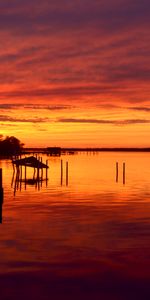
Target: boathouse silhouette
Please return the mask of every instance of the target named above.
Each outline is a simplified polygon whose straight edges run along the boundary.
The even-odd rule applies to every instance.
[[[14,182],[15,184],[14,190],[18,189],[19,185],[20,182],[20,185],[23,181],[25,184],[25,188],[26,186],[26,184],[33,185],[35,184],[36,185],[45,180],[47,183],[48,177],[48,172],[47,172],[49,167],[48,164],[48,160],[47,160],[45,165],[42,161],[42,158],[39,157],[39,158],[33,156],[29,156],[29,157],[13,159],[12,161],[14,170],[12,180],[12,187]],[[27,178],[27,167],[33,168],[34,172],[33,173],[33,178]],[[46,176],[44,179],[43,173],[43,169],[47,170],[46,171]],[[24,168],[24,177],[23,174],[23,166]]]

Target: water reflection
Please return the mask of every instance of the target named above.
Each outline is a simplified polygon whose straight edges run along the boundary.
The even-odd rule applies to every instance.
[[[54,157],[49,158],[50,172],[49,176],[50,182],[46,188],[45,182],[41,181],[36,182],[36,174],[31,170],[27,170],[26,183],[24,179],[24,168],[19,174],[16,172],[12,174],[12,167],[11,162],[2,161],[4,176],[5,202],[3,206],[3,215],[5,212],[5,226],[0,227],[0,255],[1,273],[8,272],[14,278],[22,274],[22,282],[26,282],[29,294],[35,282],[35,292],[39,288],[36,299],[48,299],[53,291],[52,299],[70,299],[71,292],[75,292],[69,285],[75,286],[75,291],[79,291],[79,285],[83,293],[82,299],[123,299],[124,292],[127,292],[125,299],[130,299],[126,287],[132,288],[131,284],[133,281],[133,289],[141,284],[141,294],[149,288],[150,271],[150,262],[149,258],[150,248],[149,238],[150,234],[150,187],[149,183],[150,173],[150,156],[147,152],[143,154],[123,153],[101,153],[97,155],[84,154],[72,156]],[[56,297],[59,283],[66,290],[70,287],[70,294]],[[69,161],[69,183],[66,187],[66,161]],[[123,162],[126,162],[126,179],[124,185],[123,178]],[[47,282],[47,298],[43,297],[44,290],[43,283]],[[83,294],[87,287],[91,288],[90,296]],[[15,186],[21,193],[17,192],[14,198],[13,191]],[[37,271],[42,278],[37,285]],[[49,278],[55,281],[56,290],[50,282]],[[109,298],[105,297],[108,291],[112,293]],[[118,162],[118,173],[116,177],[116,162]],[[31,281],[31,271],[36,275]],[[140,299],[150,299],[143,294]],[[63,167],[61,172],[61,157],[63,161]],[[93,295],[93,290],[97,292],[97,297]],[[74,299],[80,299],[76,293]],[[6,279],[7,287],[9,283]]]
[[[116,183],[118,183],[119,179],[119,168],[121,172],[122,170],[122,180],[124,186],[126,182],[126,165],[124,161],[122,167],[122,169],[120,166],[118,162],[116,162]]]
[[[43,175],[43,171],[41,168],[41,173],[38,169],[37,171],[34,167],[33,177],[31,178],[27,178],[27,172],[25,167],[25,175],[23,178],[23,172],[22,167],[16,167],[18,168],[14,168],[11,183],[11,188],[15,189],[14,190],[14,196],[16,193],[16,191],[20,190],[21,192],[23,186],[25,190],[27,189],[27,185],[34,186],[35,186],[35,188],[39,190],[42,188],[43,182],[45,182],[45,186],[47,187],[48,181],[48,174],[46,169],[46,175],[45,179]]]
[[[46,169],[45,178],[43,169],[36,169],[36,168],[28,170],[28,172],[27,171],[27,167],[25,166],[20,166],[14,167],[13,165],[13,172],[11,180],[11,188],[15,189],[14,190],[14,196],[18,190],[22,191],[22,189],[26,190],[28,185],[30,186],[34,186],[36,190],[37,189],[39,190],[43,187],[41,186],[46,187],[48,186],[48,169]],[[68,161],[65,161],[61,160],[60,163],[60,184],[59,184],[62,188],[69,185],[69,165]],[[55,172],[51,175],[55,177]],[[27,172],[28,173],[28,177],[27,174]],[[44,185],[42,184],[45,183]]]

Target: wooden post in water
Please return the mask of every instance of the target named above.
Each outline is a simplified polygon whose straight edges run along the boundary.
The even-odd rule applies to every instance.
[[[19,185],[20,173],[19,166],[17,166],[16,180],[16,188],[18,191]]]
[[[48,174],[48,169],[47,167],[46,169],[46,185],[47,187]],[[46,166],[48,167],[48,160],[46,160]]]
[[[20,178],[22,181],[22,164],[20,167]]]
[[[37,160],[38,158],[38,173],[37,171],[38,175],[38,180],[39,182],[40,174],[40,167],[39,169],[40,156],[38,156]]]
[[[19,169],[20,175],[19,179],[20,181],[20,190],[21,192],[22,180],[22,164]]]
[[[2,168],[0,168],[0,223],[2,223],[2,212],[3,198],[3,191],[2,176]]]
[[[26,181],[27,169],[26,164],[25,166],[25,191],[26,189]]]
[[[26,164],[25,167],[25,183],[26,181],[27,169]]]
[[[37,179],[39,183],[40,177],[40,157],[38,157],[38,161],[37,170]]]
[[[41,185],[42,187],[43,174],[43,166],[41,169]],[[40,161],[42,163],[43,163],[42,158],[41,156]]]
[[[37,181],[39,181],[39,166],[37,166]]]
[[[40,190],[40,180],[38,180],[37,184],[38,186],[38,190]]]
[[[118,182],[118,162],[116,162],[116,182]]]
[[[12,159],[13,170],[15,171],[15,167]]]
[[[63,183],[63,160],[61,160],[61,186]]]
[[[33,180],[35,180],[35,178],[36,168],[34,167]]]
[[[14,168],[13,173],[11,184],[11,187],[13,187],[14,180],[15,174],[15,170]]]
[[[68,187],[68,160],[66,163],[66,184]]]
[[[14,197],[17,189],[17,174],[16,172],[16,176],[14,184]]]
[[[125,184],[125,161],[123,164],[123,184]]]

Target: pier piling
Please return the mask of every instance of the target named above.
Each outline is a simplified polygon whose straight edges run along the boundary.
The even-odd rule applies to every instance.
[[[61,160],[61,186],[63,183],[63,160]]]
[[[123,184],[125,184],[125,162],[123,162]]]
[[[66,185],[68,185],[68,160],[66,163]]]
[[[48,160],[46,160],[46,167],[47,165],[46,172],[46,185],[47,187],[48,175]]]
[[[118,162],[116,162],[116,182],[118,182]]]
[[[26,181],[27,169],[25,164],[25,181]]]

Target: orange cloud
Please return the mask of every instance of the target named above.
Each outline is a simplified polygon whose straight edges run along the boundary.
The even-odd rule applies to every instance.
[[[111,0],[108,5],[107,1],[85,0],[72,2],[56,0],[53,4],[47,1],[31,0],[14,1],[2,0],[0,4],[0,31],[1,37],[0,60],[0,109],[2,113],[1,122],[18,123],[21,118],[17,115],[17,111],[23,115],[22,119],[26,123],[24,129],[20,128],[14,132],[25,138],[31,124],[35,126],[39,121],[39,127],[34,128],[35,137],[38,138],[38,130],[48,131],[53,130],[58,141],[67,139],[67,143],[72,143],[72,134],[76,130],[72,127],[80,124],[80,130],[76,131],[78,143],[83,141],[82,133],[87,130],[85,143],[88,143],[88,133],[91,140],[95,127],[95,134],[94,144],[99,135],[96,125],[104,129],[105,123],[110,126],[111,144],[120,136],[114,132],[114,124],[132,128],[132,135],[136,131],[135,143],[143,145],[147,143],[149,120],[145,114],[149,112],[150,98],[150,67],[149,54],[150,48],[149,31],[150,19],[149,12],[150,5],[148,0],[134,2],[127,0]],[[136,127],[141,126],[139,131],[143,133],[145,141],[137,134]],[[131,145],[130,133],[126,134],[126,143]],[[68,137],[64,137],[64,131],[68,132],[69,125],[73,131],[68,133]],[[103,143],[107,143],[108,136],[107,132]],[[6,128],[5,133],[9,133],[11,126]],[[58,128],[58,123],[63,124],[63,128]],[[88,122],[89,118],[94,121],[93,124]],[[74,120],[74,122],[66,122],[62,120]],[[4,110],[8,112],[5,117]],[[49,123],[52,121],[53,128]]]

